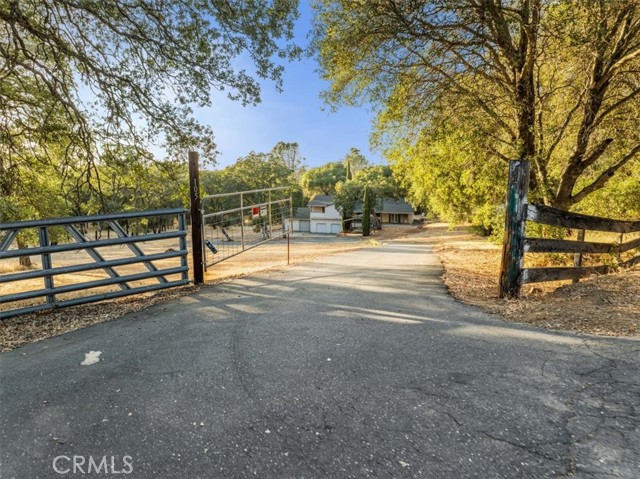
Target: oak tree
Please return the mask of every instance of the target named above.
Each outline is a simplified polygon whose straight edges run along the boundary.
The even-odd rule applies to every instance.
[[[331,82],[324,98],[333,105],[370,103],[378,112],[377,139],[384,148],[397,151],[416,142],[422,132],[436,131],[452,122],[462,123],[462,128],[480,134],[484,154],[504,161],[529,160],[532,166],[531,191],[534,198],[557,207],[570,208],[604,187],[619,172],[632,171],[640,152],[640,7],[638,0],[597,1],[575,0],[473,0],[385,1],[374,2],[322,0],[316,3],[314,47],[317,51],[323,77]]]
[[[71,137],[84,154],[85,161],[92,162],[103,142],[127,144],[137,148],[161,141],[172,156],[190,149],[199,148],[204,158],[212,159],[215,153],[213,131],[194,120],[192,106],[211,106],[213,90],[226,91],[229,98],[248,104],[260,102],[260,87],[255,77],[273,79],[280,87],[282,68],[277,59],[297,57],[299,50],[292,42],[293,23],[297,15],[297,0],[213,0],[209,1],[91,0],[2,0],[0,5],[0,113],[6,120],[0,125],[2,137],[21,136],[32,130],[49,128],[53,110],[60,110],[72,133]],[[11,154],[18,154],[25,144],[16,141],[4,144]],[[254,73],[237,67],[239,60],[253,65]],[[45,95],[49,101],[37,101]]]

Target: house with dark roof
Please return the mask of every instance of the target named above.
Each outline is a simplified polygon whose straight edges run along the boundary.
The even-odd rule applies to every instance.
[[[376,212],[380,217],[381,223],[394,224],[412,224],[414,219],[414,210],[412,206],[403,199],[397,200],[395,199],[385,198],[382,202],[381,210]]]
[[[374,212],[382,224],[413,224],[414,218],[414,210],[412,206],[403,199],[384,198],[384,199],[377,201],[374,207]],[[357,216],[362,214],[362,205],[360,204],[355,208],[354,212]]]

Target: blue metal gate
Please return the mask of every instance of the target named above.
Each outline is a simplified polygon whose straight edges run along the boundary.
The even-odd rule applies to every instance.
[[[186,209],[179,208],[148,211],[15,222],[11,223],[0,223],[0,261],[29,256],[40,256],[42,265],[37,269],[0,274],[0,319],[43,310],[77,305],[188,284],[186,228]],[[129,234],[121,223],[134,221],[147,223],[160,218],[170,219],[173,230],[141,234]],[[92,270],[104,270],[108,278],[56,286],[57,275],[68,275]],[[55,266],[56,253],[85,250],[93,261],[89,263]],[[13,292],[2,294],[3,285],[13,285],[18,282],[42,277],[44,284],[44,289],[23,290],[19,287]],[[105,225],[105,229],[115,234],[115,238],[89,240],[83,232],[84,225]],[[145,254],[139,243],[154,242],[175,238],[177,244],[159,253]],[[10,248],[18,236],[29,231],[37,233],[39,246],[20,249]],[[111,291],[60,300],[57,295],[113,285],[119,286],[119,291]],[[106,259],[97,248],[125,245],[133,256]],[[51,228],[62,229],[72,243],[54,244],[51,240]],[[144,266],[147,271],[122,274],[115,268],[135,264]],[[152,262],[175,258],[178,264],[160,269]],[[132,285],[132,283],[155,278],[156,284]],[[32,304],[36,298],[42,298],[38,304]],[[5,309],[8,304],[14,309]],[[180,278],[169,279],[172,275]]]

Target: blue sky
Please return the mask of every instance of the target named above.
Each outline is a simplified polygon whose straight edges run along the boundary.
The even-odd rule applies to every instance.
[[[198,110],[196,117],[202,123],[212,126],[219,152],[217,168],[223,168],[251,151],[268,152],[278,141],[297,142],[308,166],[312,167],[342,159],[352,147],[358,148],[372,163],[384,163],[380,153],[369,151],[369,137],[373,114],[365,108],[343,107],[332,113],[320,98],[320,93],[329,85],[318,77],[316,59],[305,58],[298,62],[285,64],[283,92],[278,93],[273,82],[262,82],[262,101],[259,105],[243,107],[240,103],[229,100],[222,94],[215,94],[212,108]],[[295,32],[297,44],[306,45],[308,32],[311,26],[312,12],[306,0],[301,0],[300,13]]]

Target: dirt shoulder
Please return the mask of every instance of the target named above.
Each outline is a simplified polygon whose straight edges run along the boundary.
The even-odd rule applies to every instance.
[[[524,286],[522,297],[516,300],[507,300],[498,298],[498,283],[500,259],[500,247],[489,243],[481,237],[467,233],[465,228],[449,231],[446,224],[434,224],[425,226],[423,234],[428,242],[434,244],[445,271],[443,278],[451,294],[461,302],[478,306],[491,313],[497,314],[510,321],[526,323],[544,328],[610,336],[640,336],[640,267],[608,275],[590,277],[574,284],[569,281],[542,283]]]

